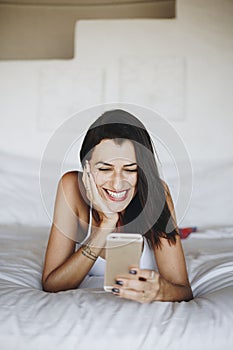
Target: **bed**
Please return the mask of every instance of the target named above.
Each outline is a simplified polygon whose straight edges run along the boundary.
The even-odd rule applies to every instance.
[[[194,188],[189,210],[183,223],[196,225],[198,230],[182,240],[194,299],[188,302],[158,302],[147,304],[121,299],[103,290],[103,278],[99,276],[88,276],[80,289],[56,293],[45,293],[41,287],[41,277],[44,255],[49,233],[49,222],[41,203],[38,181],[38,161],[1,153],[0,158],[1,209],[0,223],[0,347],[4,350],[29,350],[46,348],[60,350],[77,349],[81,350],[98,349],[142,349],[175,350],[180,349],[233,350],[233,334],[232,330],[233,314],[233,202],[232,190],[229,186],[233,173],[233,163],[227,162],[212,164],[198,164],[194,169]]]

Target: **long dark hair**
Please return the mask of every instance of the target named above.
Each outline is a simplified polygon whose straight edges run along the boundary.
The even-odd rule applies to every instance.
[[[90,159],[93,149],[97,145],[104,139],[114,139],[115,142],[121,143],[125,139],[130,140],[134,145],[138,168],[137,190],[136,194],[126,209],[122,220],[128,232],[135,232],[145,234],[149,245],[151,248],[160,246],[161,241],[161,237],[168,239],[170,244],[175,244],[178,232],[175,223],[172,219],[170,210],[167,201],[167,194],[163,183],[160,177],[154,153],[152,140],[144,125],[133,115],[123,110],[118,109],[105,112],[90,126],[85,136],[80,152],[80,159],[83,167],[86,159]],[[93,209],[93,214],[98,220],[98,213]]]

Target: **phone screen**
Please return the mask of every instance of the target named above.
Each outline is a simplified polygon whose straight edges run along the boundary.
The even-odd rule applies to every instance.
[[[122,233],[112,233],[107,236],[106,245],[106,262],[104,282],[104,289],[107,291],[111,291],[112,287],[115,283],[115,278],[117,275],[126,274],[129,272],[129,265],[139,265],[142,252],[142,241],[143,243],[142,235],[138,234],[128,233],[130,234]]]

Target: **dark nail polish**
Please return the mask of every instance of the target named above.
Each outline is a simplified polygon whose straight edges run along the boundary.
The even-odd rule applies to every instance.
[[[129,270],[129,273],[132,274],[137,274],[137,271],[135,270]]]
[[[142,277],[137,278],[141,281],[147,281],[147,279],[143,277]]]
[[[119,293],[121,291],[117,288],[112,288],[112,292]]]
[[[117,279],[116,284],[120,285],[123,285],[123,281],[119,280],[118,281]]]

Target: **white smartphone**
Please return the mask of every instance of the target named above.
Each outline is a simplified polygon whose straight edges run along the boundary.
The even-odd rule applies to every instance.
[[[143,239],[141,234],[127,233],[112,233],[107,236],[106,243],[106,263],[104,281],[104,288],[106,292],[111,292],[114,284],[116,283],[115,278],[117,275],[126,274],[129,272],[129,265],[139,265],[142,252],[142,247]]]

